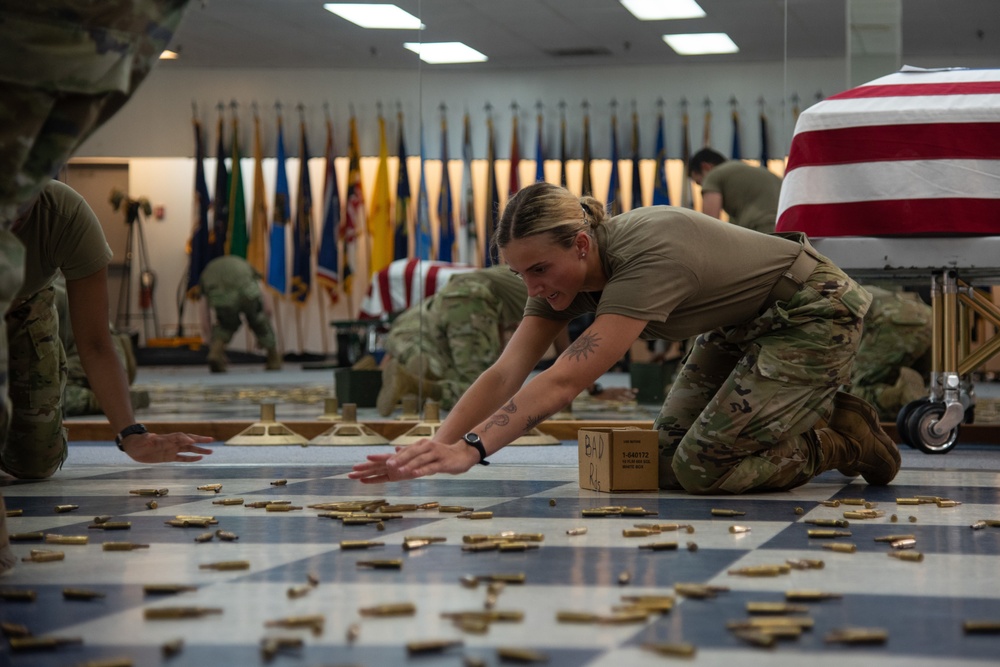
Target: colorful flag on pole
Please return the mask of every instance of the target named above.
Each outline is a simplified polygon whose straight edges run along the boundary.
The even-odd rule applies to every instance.
[[[643,203],[640,168],[640,143],[637,111],[633,108],[632,119],[632,166],[631,209],[642,207]]]
[[[581,191],[583,196],[591,196],[593,192],[593,188],[591,172],[591,155],[590,136],[589,113],[588,106],[585,102],[584,106],[585,110],[583,120],[583,135],[582,174]]]
[[[353,287],[353,263],[357,230],[365,228],[365,210],[360,168],[360,151],[355,117],[352,115],[350,119],[349,160],[349,170],[347,184],[347,194],[344,219],[340,229],[341,238],[343,242],[343,289],[346,294],[351,294]]]
[[[731,112],[732,128],[732,142],[731,159],[736,160],[742,159],[740,128],[740,120],[737,102],[734,96],[730,101],[732,108]]]
[[[195,157],[196,161],[192,233],[189,243],[190,250],[187,289],[187,296],[191,299],[196,299],[200,297],[200,290],[199,286],[201,272],[210,259],[211,249],[209,243],[210,230],[209,223],[209,196],[204,167],[204,149],[201,126],[199,120],[193,119],[196,146]]]
[[[693,196],[691,188],[691,182],[688,172],[688,166],[691,156],[689,118],[686,100],[682,100],[682,150],[683,172],[680,205],[686,208],[693,208]]]
[[[260,121],[258,114],[254,112],[254,184],[250,231],[247,253],[248,261],[261,276],[266,275],[267,266],[266,249],[268,216],[263,171],[263,151],[261,143]]]
[[[341,200],[339,194],[335,163],[335,153],[332,121],[327,117],[326,122],[327,135],[324,154],[325,158],[323,219],[317,259],[317,283],[325,289],[331,302],[335,304],[339,299],[339,273],[340,267],[338,242],[341,213]]]
[[[622,213],[621,192],[618,162],[619,158],[617,136],[617,114],[613,109],[611,119],[611,173],[606,205],[606,209],[611,216],[618,215]]]
[[[278,294],[283,295],[287,294],[287,243],[288,225],[291,220],[290,203],[290,194],[286,168],[286,153],[283,138],[283,129],[282,118],[279,113],[277,121],[276,178],[274,203],[270,229],[267,283]]]
[[[670,205],[670,198],[666,170],[666,164],[667,156],[662,102],[658,111],[656,140],[655,147],[655,164],[652,199],[652,205]]]
[[[541,111],[541,105],[539,102],[537,118],[537,128],[536,151],[535,159],[536,165],[536,169],[535,182],[545,182],[544,164],[545,160],[542,127],[543,129],[543,119]]]
[[[463,176],[459,212],[458,246],[459,250],[459,263],[477,266],[479,255],[477,237],[477,225],[475,213],[475,207],[474,188],[472,176],[472,152],[470,115],[466,112],[463,119],[463,137],[462,144]]]
[[[431,228],[426,182],[426,155],[423,128],[421,124],[420,133],[420,185],[418,191],[416,232],[415,237],[415,255],[418,260],[433,260],[433,240]]]
[[[441,160],[442,170],[440,194],[438,201],[438,212],[439,228],[438,249],[436,255],[436,260],[444,262],[453,262],[457,252],[453,205],[450,181],[449,167],[449,157],[447,133],[447,120],[442,112],[441,131]]]
[[[565,115],[565,103],[561,101],[560,106],[560,179],[559,183],[563,188],[567,187],[567,131],[567,127]]]
[[[213,204],[213,216],[210,243],[212,247],[210,259],[226,254],[226,241],[229,222],[229,171],[226,165],[226,150],[224,144],[224,120],[221,114],[222,107],[220,103],[220,115],[217,128],[218,136],[215,186]]]
[[[369,237],[371,241],[371,259],[369,263],[369,278],[378,271],[388,266],[393,260],[393,237],[394,233],[393,222],[390,216],[391,203],[389,190],[388,167],[388,155],[384,119],[380,113],[378,118],[379,132],[379,159],[375,179],[373,197],[368,225]]]
[[[300,123],[300,165],[296,203],[296,217],[293,229],[293,254],[291,288],[291,298],[300,305],[307,301],[311,291],[312,261],[312,193],[308,166],[309,154],[307,142],[305,121],[303,119]]]
[[[496,249],[492,247],[492,239],[496,226],[499,204],[495,170],[495,140],[493,122],[488,110],[487,121],[488,136],[487,141],[487,195],[485,203],[486,207],[484,219],[485,223],[483,250],[483,268],[498,264],[498,257]]]
[[[510,162],[509,187],[508,192],[510,196],[514,194],[520,189],[519,180],[519,172],[520,153],[519,149],[518,112],[517,106],[515,103],[512,118],[512,133],[510,155],[509,164]]]
[[[403,115],[401,110],[398,114],[398,165],[397,192],[395,206],[395,217],[393,247],[394,260],[409,258],[409,246],[411,199],[406,151],[403,126]]]
[[[239,145],[238,119],[234,112],[232,123],[233,127],[232,146],[232,162],[230,180],[230,191],[228,229],[226,243],[226,253],[246,258],[249,238],[247,231],[245,198],[241,167],[241,157]]]

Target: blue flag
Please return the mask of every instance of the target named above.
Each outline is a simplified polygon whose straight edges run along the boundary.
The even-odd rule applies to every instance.
[[[731,159],[738,160],[742,158],[741,149],[740,122],[738,110],[734,107],[731,115],[732,117],[732,129],[733,133],[732,144]]]
[[[286,250],[288,225],[291,219],[290,202],[290,194],[286,168],[286,153],[283,138],[282,120],[279,115],[277,123],[278,127],[276,167],[277,171],[274,203],[269,238],[269,253],[267,279],[267,284],[280,295],[287,294],[287,265]]]
[[[492,247],[492,240],[496,225],[496,218],[498,214],[499,202],[495,170],[495,143],[492,118],[487,117],[488,133],[487,160],[487,195],[486,200],[484,244],[483,251],[484,260],[483,264],[484,268],[496,265],[499,261],[496,249]]]
[[[210,260],[226,254],[226,242],[229,223],[229,202],[230,198],[229,189],[230,177],[228,169],[225,163],[226,150],[224,140],[224,123],[221,115],[218,122],[217,158],[215,186],[213,205],[213,211],[212,230],[210,235],[211,253]]]
[[[450,263],[455,261],[455,253],[456,237],[454,223],[453,205],[448,164],[449,166],[449,157],[446,119],[442,117],[442,139],[441,158],[442,170],[440,194],[438,202],[439,234],[437,260]]]
[[[397,193],[395,208],[395,219],[393,244],[395,260],[407,259],[409,254],[409,228],[411,193],[408,174],[407,159],[403,127],[403,114],[399,111],[398,164]]]
[[[535,182],[545,182],[544,163],[544,150],[542,132],[542,115],[540,112],[537,117],[537,128],[536,151],[535,159],[536,165],[536,171]]]
[[[420,147],[420,159],[421,169],[420,186],[418,192],[418,211],[415,241],[415,255],[416,259],[428,260],[432,259],[433,243],[430,224],[429,207],[427,198],[425,153],[423,128],[421,126]]]
[[[189,269],[187,287],[187,294],[189,298],[196,299],[200,297],[199,281],[201,273],[210,258],[210,250],[209,239],[210,233],[208,212],[210,199],[208,191],[204,167],[204,148],[200,121],[194,120],[194,126],[196,149],[196,168],[194,188],[194,200],[195,198],[193,229],[190,241],[190,248]]]
[[[652,205],[670,205],[670,199],[665,167],[667,158],[666,151],[664,125],[664,120],[662,112],[658,114],[658,123],[655,150],[656,154],[655,159],[654,186],[652,198]]]
[[[637,113],[633,110],[632,121],[632,176],[631,199],[631,208],[634,209],[643,206],[640,167],[640,142]]]
[[[611,124],[611,173],[606,205],[606,209],[611,216],[619,215],[622,211],[619,171],[618,161],[619,157],[617,139],[617,119],[616,115],[612,115]]]
[[[325,151],[325,163],[323,220],[317,260],[317,281],[326,291],[332,304],[339,301],[339,258],[338,243],[341,207],[336,173],[332,122],[327,118],[327,137]]]
[[[293,254],[291,288],[291,298],[299,304],[305,304],[311,292],[312,258],[312,197],[308,166],[309,155],[306,134],[305,122],[303,120],[300,124],[300,166],[296,206],[296,217],[293,229]]]
[[[762,108],[760,115],[760,129],[761,143],[760,166],[766,169],[768,168],[769,152],[769,134],[767,117]]]

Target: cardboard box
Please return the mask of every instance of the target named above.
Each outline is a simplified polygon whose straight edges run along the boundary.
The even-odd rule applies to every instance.
[[[605,492],[642,491],[658,490],[658,432],[654,430],[594,428],[578,430],[579,461],[579,484],[581,488]]]

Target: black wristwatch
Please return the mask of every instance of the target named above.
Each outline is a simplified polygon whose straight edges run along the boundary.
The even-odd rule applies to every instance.
[[[115,436],[115,443],[120,451],[125,451],[123,445],[124,439],[132,435],[139,434],[144,434],[149,432],[145,425],[138,423],[126,427]]]
[[[489,461],[486,460],[487,454],[480,438],[476,433],[470,432],[463,436],[463,439],[466,444],[474,448],[478,451],[480,458],[479,464],[483,465],[489,465]]]

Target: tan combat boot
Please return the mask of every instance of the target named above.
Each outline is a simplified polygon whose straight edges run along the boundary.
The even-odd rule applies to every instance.
[[[844,392],[837,392],[834,401],[834,409],[826,428],[815,429],[822,453],[824,470],[836,468],[847,476],[861,475],[870,485],[885,485],[891,482],[899,471],[901,460],[898,448],[881,427],[875,409],[864,400]]]
[[[225,352],[225,343],[220,340],[213,339],[210,344],[207,360],[209,364],[210,370],[214,373],[222,373],[227,371],[227,358]]]
[[[441,396],[440,387],[429,381],[421,381],[394,359],[389,359],[382,370],[382,384],[376,400],[376,406],[380,415],[388,416],[393,412],[403,396],[410,394],[421,395],[425,398],[439,400]]]
[[[272,371],[281,370],[283,363],[283,359],[282,357],[276,348],[271,348],[267,350],[267,356],[265,370]]]

